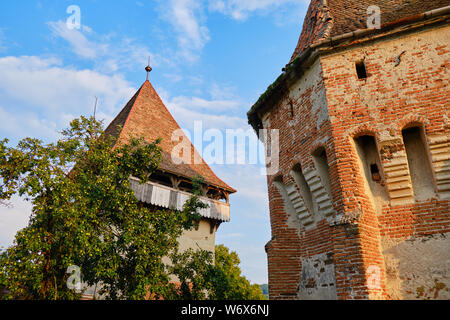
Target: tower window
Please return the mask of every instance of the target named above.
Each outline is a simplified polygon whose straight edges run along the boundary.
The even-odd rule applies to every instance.
[[[308,209],[310,213],[318,212],[318,207],[316,202],[314,198],[313,197],[312,192],[307,182],[300,164],[296,164],[298,165],[295,165],[291,172],[291,174],[300,190],[300,193],[304,201],[305,205]]]
[[[320,147],[319,149],[315,150],[312,154],[312,156],[322,182],[327,191],[330,198],[332,198],[331,188],[330,169],[328,164],[328,160],[326,152],[324,148]]]
[[[366,67],[364,60],[360,61],[355,63],[358,79],[365,79],[368,77]]]
[[[366,192],[371,200],[375,210],[377,213],[381,213],[383,204],[388,200],[388,193],[384,186],[380,183],[382,179],[382,168],[378,148],[376,142],[375,137],[370,135],[364,135],[354,139],[356,149],[359,160],[360,171],[363,176]]]
[[[431,168],[431,165],[426,145],[426,141],[423,128],[419,127],[413,127],[402,130],[402,132],[404,145],[406,150],[412,185],[416,200],[426,200],[434,196],[435,194],[433,175]]]

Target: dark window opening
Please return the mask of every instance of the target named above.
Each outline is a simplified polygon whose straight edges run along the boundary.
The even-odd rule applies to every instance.
[[[370,167],[371,174],[372,176],[372,180],[377,182],[381,181],[381,176],[379,171],[378,166],[377,164],[371,164]]]
[[[179,184],[179,189],[183,191],[190,192],[193,190],[193,185],[190,183],[183,181]]]
[[[412,185],[416,200],[426,200],[432,198],[435,194],[433,173],[431,166],[431,161],[429,157],[429,153],[426,142],[424,131],[422,127],[412,127],[403,130],[402,132],[404,145],[406,150]]]
[[[372,200],[375,210],[379,213],[381,212],[383,203],[389,199],[387,191],[384,185],[381,183],[382,179],[382,167],[379,153],[375,137],[370,135],[363,135],[354,139],[358,158],[359,158],[361,173],[364,179],[366,191]]]
[[[356,69],[358,77],[358,79],[366,79],[368,77],[365,62],[363,61],[358,61],[360,62],[356,62]]]
[[[172,183],[169,177],[165,175],[158,172],[152,173],[149,179],[151,181],[165,186],[172,187]]]

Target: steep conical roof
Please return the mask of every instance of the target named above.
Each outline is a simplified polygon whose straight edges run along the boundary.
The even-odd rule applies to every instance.
[[[161,170],[189,179],[199,175],[205,178],[207,184],[217,187],[228,192],[235,192],[235,190],[229,186],[215,175],[211,169],[201,157],[190,142],[192,164],[176,164],[172,161],[171,154],[173,149],[179,142],[172,142],[172,135],[175,130],[180,130],[180,127],[170,113],[149,81],[147,79],[141,87],[107,128],[105,132],[107,135],[111,135],[117,138],[116,144],[119,144],[130,137],[130,135],[137,137],[144,137],[147,142],[153,142],[159,138],[162,139],[160,146],[163,152],[163,158],[159,166]],[[193,164],[194,155],[200,159],[199,164]],[[183,138],[188,139],[184,134]]]
[[[291,62],[307,48],[313,44],[325,39],[361,29],[367,29],[367,10],[370,6],[377,5],[381,10],[381,24],[384,25],[398,21],[429,11],[450,5],[450,0],[311,0],[303,25],[303,29],[297,46],[291,59]]]

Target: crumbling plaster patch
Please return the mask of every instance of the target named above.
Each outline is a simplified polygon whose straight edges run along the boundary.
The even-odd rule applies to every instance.
[[[396,240],[385,237],[381,240],[386,269],[386,285],[389,296],[393,299],[450,299],[450,233],[433,235],[419,238],[412,237],[406,240]]]
[[[302,272],[300,284],[299,283],[298,299],[303,300],[337,300],[335,273],[332,253],[322,253],[309,258],[302,259]]]
[[[282,104],[285,108],[290,108],[290,103],[294,103],[294,115],[302,111],[302,109],[308,108],[307,113],[314,117],[314,121],[316,126],[316,130],[319,130],[321,125],[329,118],[328,114],[327,101],[325,89],[323,84],[322,71],[320,60],[317,60],[305,73],[302,77],[291,86],[289,95],[285,99]],[[293,127],[300,125],[304,126],[307,123],[303,122],[301,117],[295,116],[292,120],[288,121],[288,126]],[[307,97],[307,101],[313,103],[309,106],[305,104],[302,97]],[[310,127],[305,127],[307,133],[309,128]]]

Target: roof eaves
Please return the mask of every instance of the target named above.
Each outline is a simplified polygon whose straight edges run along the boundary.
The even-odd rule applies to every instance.
[[[320,53],[333,49],[341,43],[348,40],[360,38],[372,35],[383,36],[388,32],[396,28],[422,22],[433,18],[450,14],[450,6],[445,7],[433,10],[417,15],[401,19],[382,25],[380,29],[361,29],[319,41],[311,45],[303,51],[290,63],[283,68],[283,72],[267,89],[260,97],[247,113],[249,123],[259,136],[259,130],[263,128],[259,115],[274,106],[282,95],[288,91],[289,82],[296,80],[302,75],[304,70],[315,60]],[[406,31],[403,28],[400,32]],[[419,27],[424,26],[421,23]]]

